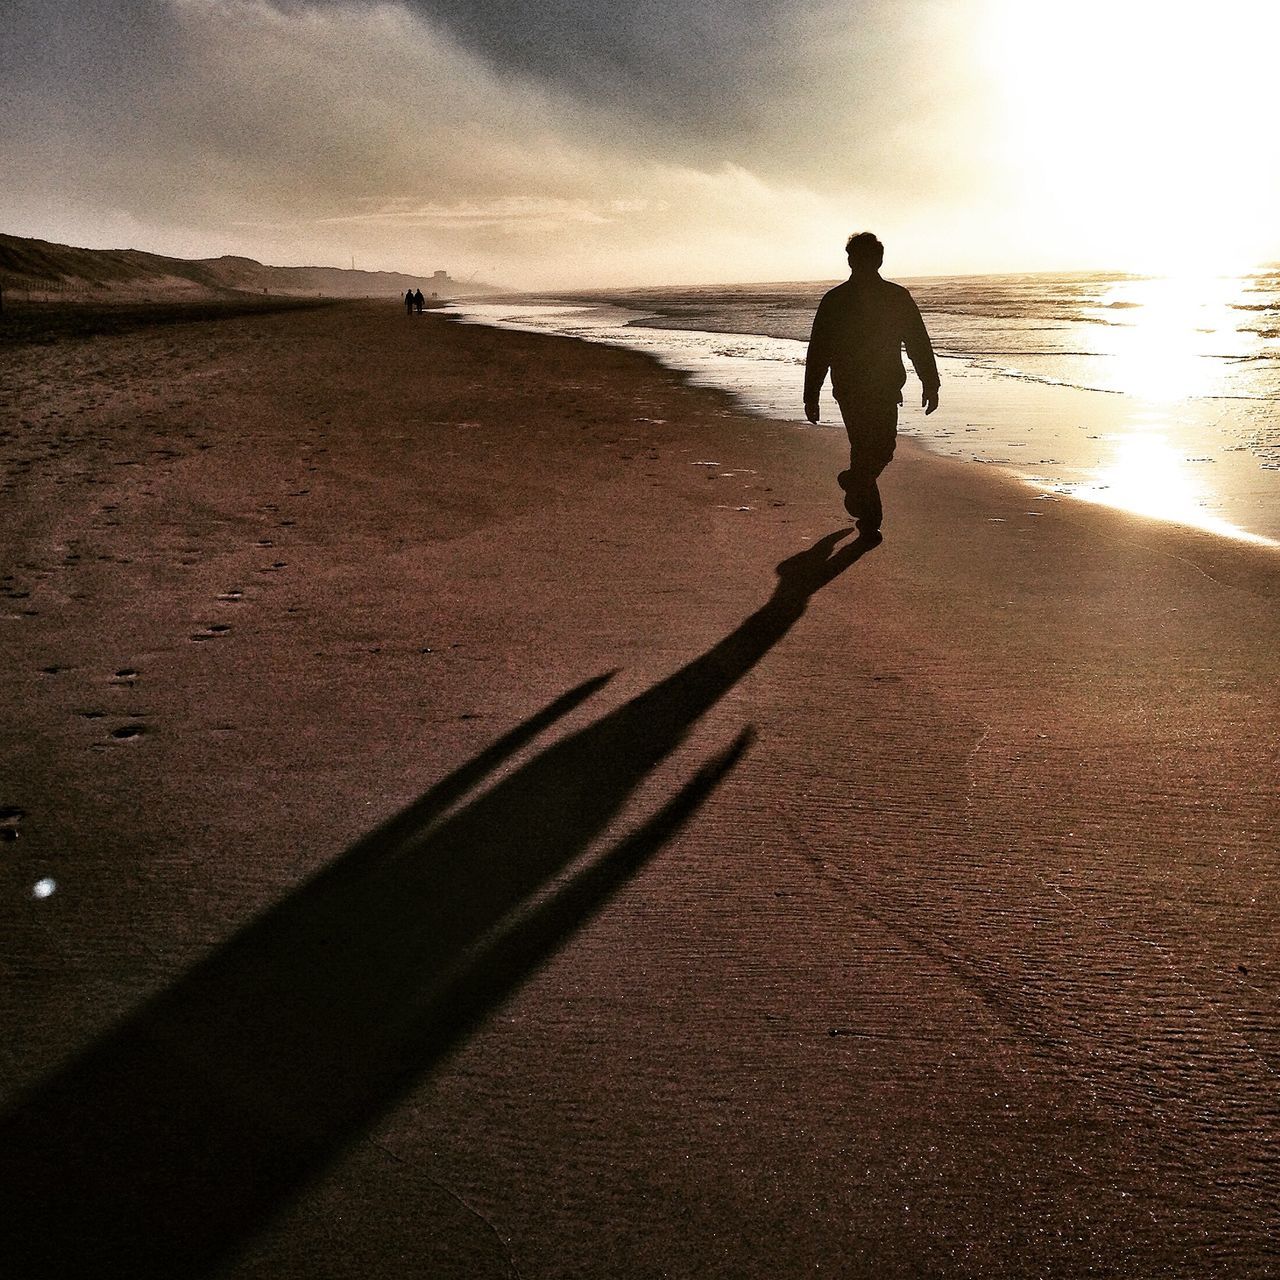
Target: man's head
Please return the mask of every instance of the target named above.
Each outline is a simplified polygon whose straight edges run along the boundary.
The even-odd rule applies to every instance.
[[[872,232],[866,231],[851,235],[846,244],[846,251],[850,268],[856,273],[870,273],[878,271],[883,262],[884,246]]]

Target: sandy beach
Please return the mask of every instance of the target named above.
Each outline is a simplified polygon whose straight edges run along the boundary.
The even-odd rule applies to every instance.
[[[1275,551],[1060,498],[903,442],[884,480],[885,541],[859,542],[838,501],[844,433],[753,418],[633,352],[404,314],[393,300],[187,322],[0,348],[4,683],[0,964],[0,1271],[16,1277],[369,1277],[1274,1276],[1280,1200],[1277,995],[1280,559]]]

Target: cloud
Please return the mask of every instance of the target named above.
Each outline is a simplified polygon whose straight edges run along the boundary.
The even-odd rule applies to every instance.
[[[512,195],[484,200],[426,201],[407,196],[384,199],[362,197],[355,212],[278,224],[239,223],[244,226],[264,225],[298,228],[339,227],[496,228],[508,233],[521,230],[558,231],[584,225],[606,225],[617,222],[622,214],[642,213],[652,208],[667,208],[663,202],[613,199],[601,201]]]
[[[584,102],[562,85],[502,69],[404,5],[281,5],[262,0],[172,0],[148,7],[149,47],[130,52],[127,83],[80,50],[69,53],[62,73],[78,77],[79,104],[50,133],[34,114],[7,139],[26,174],[24,210],[11,191],[0,196],[7,221],[36,222],[35,202],[56,205],[55,225],[164,228],[162,252],[236,251],[277,261],[347,261],[353,252],[366,265],[422,269],[443,263],[517,284],[595,283],[759,273],[759,262],[819,266],[822,255],[789,252],[787,241],[820,225],[834,242],[844,221],[837,206],[798,183],[777,180],[708,152],[705,163],[687,163],[629,117],[619,118],[609,104]]]
[[[1072,255],[1036,243],[1036,192],[1026,192],[1025,159],[1000,148],[1009,131],[990,86],[1004,72],[973,54],[990,29],[973,23],[998,0],[844,0],[636,0],[624,7],[589,0],[485,0],[13,0],[5,47],[0,224],[11,231],[91,245],[126,243],[191,257],[232,251],[279,263],[333,262],[414,271],[444,267],[518,286],[832,277],[841,271],[843,235],[867,226],[882,232],[896,273],[1066,264]]]
[[[543,86],[554,95],[573,101],[584,115],[578,127],[597,140],[614,141],[619,125],[648,137],[670,162],[704,167],[727,161],[790,180],[817,180],[845,172],[918,190],[923,180],[914,158],[943,155],[957,123],[957,104],[971,99],[980,79],[953,51],[966,48],[974,5],[928,0],[638,0],[619,6],[592,0],[405,0],[406,7],[500,75]],[[354,0],[316,0],[348,11]],[[925,173],[925,186],[938,179]]]

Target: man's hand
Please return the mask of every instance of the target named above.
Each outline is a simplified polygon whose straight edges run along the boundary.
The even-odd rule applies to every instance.
[[[922,398],[922,404],[926,416],[932,413],[938,408],[939,400],[939,390],[935,388],[931,391],[927,389],[923,391]]]
[[[819,403],[815,401],[813,402],[806,402],[804,409],[806,419],[812,424],[818,424],[820,420],[820,410]]]

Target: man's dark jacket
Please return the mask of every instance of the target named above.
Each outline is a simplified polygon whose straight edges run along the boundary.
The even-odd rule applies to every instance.
[[[835,399],[868,403],[901,403],[906,374],[901,355],[903,344],[926,394],[936,394],[940,381],[932,347],[919,311],[908,290],[875,274],[868,276],[856,276],[829,291],[820,302],[813,325],[806,361],[804,403],[817,403],[826,374],[830,370]]]

